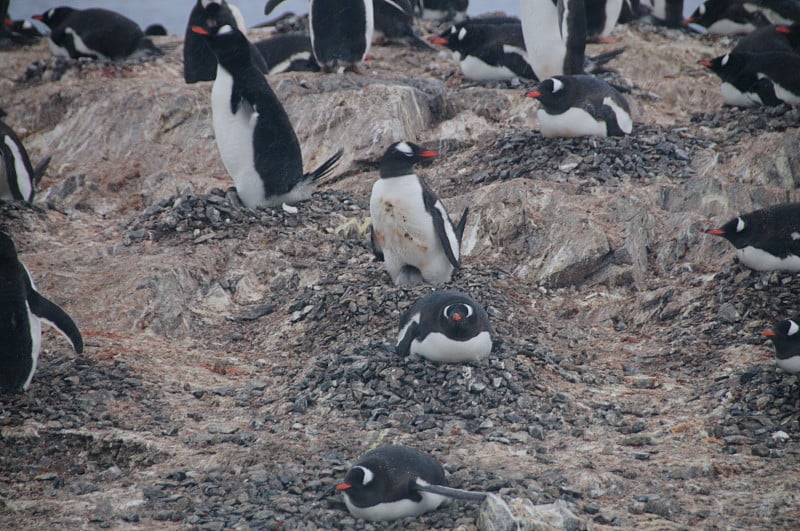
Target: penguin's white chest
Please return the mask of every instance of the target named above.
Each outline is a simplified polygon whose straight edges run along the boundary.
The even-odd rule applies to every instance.
[[[345,493],[344,499],[350,513],[357,518],[375,521],[392,520],[409,516],[416,516],[435,509],[445,500],[445,497],[437,494],[425,492],[420,492],[422,499],[420,502],[415,502],[409,499],[404,499],[392,502],[385,502],[369,507],[360,507],[353,505],[349,498]]]
[[[732,84],[724,81],[721,85],[721,93],[725,102],[730,105],[741,107],[752,107],[760,104],[760,98],[754,94],[756,100],[742,92]]]
[[[464,76],[468,79],[477,81],[498,80],[509,80],[517,77],[515,73],[505,66],[496,66],[488,64],[479,58],[474,56],[469,55],[460,61],[460,67]]]
[[[776,359],[776,364],[782,369],[787,372],[794,374],[800,372],[800,356],[796,355],[786,359]]]
[[[234,82],[232,76],[223,68],[218,65],[216,78],[212,90],[212,121],[217,144],[225,168],[233,179],[239,196],[245,206],[252,209],[265,202],[265,188],[255,166],[254,145],[253,135],[259,114],[249,103],[243,100],[234,115],[231,105],[231,96]]]
[[[455,340],[440,332],[429,333],[422,341],[414,339],[409,349],[411,353],[419,355],[431,361],[442,363],[455,363],[481,359],[490,353],[492,346],[489,332],[484,331],[466,341],[460,341]]]
[[[528,61],[537,77],[541,80],[557,75],[563,74],[564,64],[566,53],[566,47],[561,33],[557,7],[549,0],[520,0],[520,16]]]
[[[800,271],[800,257],[790,254],[786,258],[781,258],[754,247],[748,246],[741,249],[737,249],[737,255],[741,263],[750,268],[759,271],[772,271],[774,270],[796,272]]]
[[[10,136],[4,136],[4,143],[11,153],[10,160],[3,160],[0,166],[0,199],[9,201],[14,199],[11,190],[10,184],[7,180],[12,176],[6,169],[6,165],[12,166],[16,175],[16,185],[22,196],[26,201],[30,200],[33,190],[32,180],[33,176],[29,174],[24,162],[23,156],[19,146]]]
[[[387,269],[396,283],[403,266],[410,265],[419,269],[425,281],[437,283],[450,281],[454,267],[449,261],[434,227],[432,216],[424,209],[423,190],[416,175],[412,174],[404,176],[378,180],[373,187],[370,203],[372,222],[376,237],[383,251]],[[444,216],[444,223],[454,256],[458,259],[459,252],[457,241],[454,246],[455,236],[449,237],[453,230],[442,206],[440,211]]]
[[[537,110],[537,118],[539,122],[539,127],[541,132],[544,137],[569,137],[592,136],[607,136],[607,129],[604,121],[599,121],[589,113],[581,108],[574,107],[569,109],[564,113],[552,115],[548,113],[543,109]]]

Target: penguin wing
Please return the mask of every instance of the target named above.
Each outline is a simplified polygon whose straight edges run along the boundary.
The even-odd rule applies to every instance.
[[[57,305],[40,295],[34,288],[31,282],[29,274],[27,276],[26,281],[28,305],[32,313],[55,328],[71,342],[76,353],[81,354],[83,351],[83,340],[80,331],[73,321],[66,312]]]
[[[420,177],[420,181],[423,191],[423,199],[425,208],[432,218],[434,229],[448,259],[455,269],[460,268],[459,261],[455,256],[455,251],[459,249],[459,241],[448,215],[442,203],[430,188],[424,178]]]
[[[410,356],[410,348],[411,342],[416,338],[419,325],[418,321],[419,317],[417,314],[417,320],[412,319],[406,324],[404,329],[401,331],[401,335],[398,339],[398,342],[396,346],[396,351],[398,355],[405,357]]]
[[[402,5],[400,5],[392,0],[378,0],[376,1],[382,2],[394,8],[400,12],[401,13],[407,15],[409,14],[404,8]],[[284,0],[279,0],[282,1]]]
[[[375,234],[374,226],[370,223],[370,240],[373,253],[375,257],[374,261],[380,262],[385,261],[384,254]]]
[[[502,49],[504,56],[504,64],[517,75],[529,79],[538,80],[532,68],[527,60],[527,53],[525,49],[509,44],[503,44]]]

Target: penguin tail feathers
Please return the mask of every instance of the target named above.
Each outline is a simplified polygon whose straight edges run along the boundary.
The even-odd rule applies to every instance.
[[[454,499],[482,502],[487,497],[487,493],[470,491],[438,485],[429,484],[419,479],[417,479],[416,490],[437,494]]]
[[[455,228],[455,233],[457,238],[460,246],[461,243],[467,220],[469,212],[469,207],[466,207],[463,212],[462,216],[460,220]]]
[[[621,47],[590,57],[586,57],[585,62],[585,70],[586,74],[593,73],[612,72],[613,70],[603,68],[603,66],[611,60],[620,55],[627,49],[625,47]]]
[[[329,174],[333,169],[343,154],[343,150],[341,148],[332,156],[317,168],[311,172],[305,174],[303,179],[309,182],[313,182]]]
[[[39,186],[38,185],[47,169],[51,160],[51,156],[47,155],[36,167],[33,172],[33,182],[35,186]]]

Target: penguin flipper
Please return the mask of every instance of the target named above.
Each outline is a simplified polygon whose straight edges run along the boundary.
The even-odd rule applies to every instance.
[[[416,490],[440,495],[456,499],[472,501],[482,501],[487,497],[487,493],[470,491],[439,485],[430,484],[418,478],[415,486]]]
[[[375,235],[374,226],[370,223],[370,241],[373,253],[375,257],[373,261],[379,262],[383,262],[385,259],[383,251]]]
[[[83,340],[80,331],[73,321],[66,312],[57,305],[39,294],[33,287],[28,278],[27,287],[27,299],[30,310],[32,313],[55,328],[71,342],[76,353],[81,354],[83,351]]]
[[[469,207],[466,207],[463,212],[462,216],[458,224],[455,229],[456,236],[460,246],[462,241],[463,235],[465,228],[469,211]]]
[[[425,208],[432,218],[434,229],[448,259],[456,270],[460,267],[459,260],[455,257],[454,248],[458,248],[459,242],[455,233],[452,228],[452,224],[443,205],[430,188],[424,178],[420,177],[420,182],[423,189],[423,199]]]
[[[626,49],[625,47],[620,47],[591,57],[587,56],[584,59],[584,71],[588,74],[596,74],[606,72],[614,72],[614,69],[604,68],[604,65],[616,57],[622,54]]]
[[[400,338],[396,346],[396,353],[401,356],[406,357],[410,355],[410,347],[411,343],[416,336],[418,327],[418,322],[411,320],[402,338]]]
[[[36,167],[33,172],[33,181],[34,185],[38,185],[47,169],[51,160],[51,156],[47,155]]]

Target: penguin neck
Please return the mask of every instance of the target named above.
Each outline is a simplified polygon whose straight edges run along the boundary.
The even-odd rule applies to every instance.
[[[387,160],[381,163],[380,170],[380,177],[384,179],[406,177],[416,177],[411,164],[404,160],[397,161]]]

